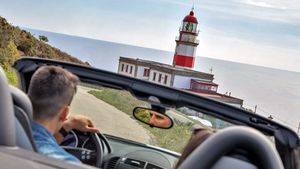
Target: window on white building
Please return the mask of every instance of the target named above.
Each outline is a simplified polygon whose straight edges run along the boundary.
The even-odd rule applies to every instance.
[[[167,84],[168,77],[169,76],[165,75],[164,82],[164,84]]]
[[[126,72],[128,72],[128,65],[126,65]]]
[[[130,74],[132,74],[133,66],[130,66]]]
[[[146,68],[144,70],[143,76],[145,77],[149,77],[150,69]]]
[[[211,90],[216,92],[217,91],[217,87],[216,86],[212,86],[211,89]]]
[[[156,79],[156,72],[154,72],[153,75],[153,81],[157,80]]]
[[[162,78],[162,74],[159,74],[158,82],[161,83]]]
[[[124,64],[122,62],[121,66],[121,70],[123,73],[124,69]]]

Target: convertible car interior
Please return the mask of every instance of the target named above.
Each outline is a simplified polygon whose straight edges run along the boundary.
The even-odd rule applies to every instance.
[[[179,167],[181,169],[212,169],[227,168],[236,169],[240,168],[247,169],[296,169],[299,162],[299,149],[300,143],[298,135],[292,130],[271,120],[245,110],[186,92],[94,68],[59,61],[34,58],[22,58],[15,63],[14,67],[19,75],[20,84],[19,88],[8,85],[4,73],[0,71],[0,160],[6,163],[0,168],[86,168],[121,169],[171,169],[175,167],[182,149],[190,137],[190,130],[195,124],[208,127],[214,127],[216,132],[195,149]],[[65,68],[79,77],[81,82],[71,107],[72,113],[77,114],[84,112],[86,116],[91,116],[100,126],[101,133],[89,133],[73,130],[65,137],[61,145],[65,150],[78,158],[83,164],[75,164],[39,155],[35,146],[31,131],[32,111],[31,103],[26,93],[32,74],[42,65],[55,65]],[[214,119],[212,125],[205,125],[189,118],[186,112],[199,112],[204,120]]]

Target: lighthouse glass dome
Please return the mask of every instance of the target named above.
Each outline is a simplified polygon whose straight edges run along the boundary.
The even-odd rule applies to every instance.
[[[197,30],[197,25],[199,24],[195,23],[187,22],[183,22],[180,30],[182,31],[195,33],[199,33],[199,30]]]

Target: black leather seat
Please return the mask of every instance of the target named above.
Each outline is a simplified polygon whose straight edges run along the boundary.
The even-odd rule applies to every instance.
[[[26,119],[28,113],[32,113],[31,103],[28,105],[29,98],[22,92],[15,88],[14,89],[9,87],[5,74],[1,66],[0,67],[0,146],[17,146],[26,149],[34,151],[35,150],[34,145],[33,139],[30,138],[30,134],[25,131],[31,131],[30,124],[30,120],[28,124],[28,119]],[[19,114],[16,117],[15,114]],[[23,123],[26,127],[23,127]],[[25,118],[21,117],[24,116]],[[14,102],[13,100],[14,97]],[[32,138],[32,134],[31,137]]]
[[[37,150],[35,146],[34,140],[32,134],[31,125],[32,117],[32,105],[30,100],[26,94],[24,92],[17,88],[12,86],[10,86],[10,90],[13,100],[14,108],[14,112],[17,119],[22,126],[26,133],[27,137],[28,137],[34,151],[36,151]]]

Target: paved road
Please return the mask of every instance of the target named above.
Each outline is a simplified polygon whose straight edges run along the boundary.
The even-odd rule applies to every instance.
[[[151,134],[134,120],[132,119],[126,114],[120,111],[114,107],[95,97],[87,92],[92,89],[86,87],[80,86],[74,99],[71,106],[71,114],[80,114],[85,115],[91,118],[95,122],[96,126],[100,128],[101,132],[104,133],[124,138],[148,144],[151,143]]]

